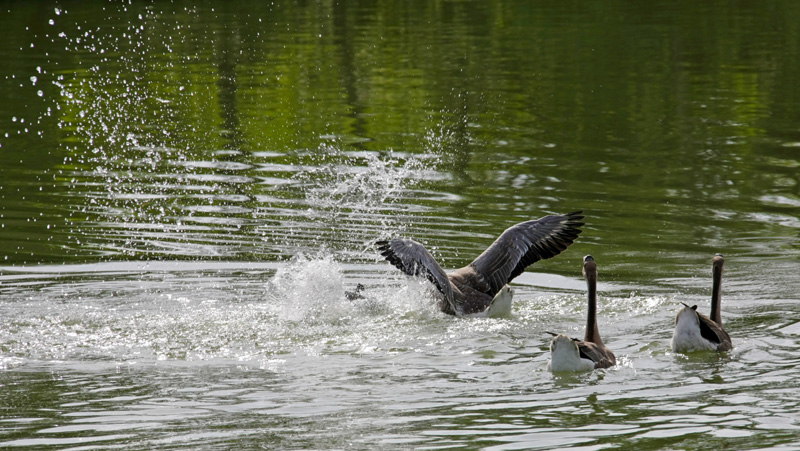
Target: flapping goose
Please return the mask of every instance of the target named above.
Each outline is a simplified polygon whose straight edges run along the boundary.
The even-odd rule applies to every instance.
[[[718,253],[712,258],[712,275],[713,285],[710,317],[697,312],[697,305],[690,307],[684,303],[684,308],[680,310],[676,317],[675,327],[671,343],[672,351],[677,352],[685,352],[706,350],[722,352],[732,350],[732,343],[730,337],[723,327],[721,317],[721,286],[724,263],[723,255]]]
[[[586,329],[584,340],[572,339],[565,335],[549,333],[554,336],[551,342],[551,358],[547,369],[553,372],[574,371],[588,371],[598,368],[606,368],[616,365],[615,355],[604,345],[599,333],[596,317],[596,289],[597,275],[596,264],[592,255],[587,255],[584,259],[583,274],[587,282],[588,294],[588,309]]]
[[[510,312],[513,290],[507,284],[524,271],[526,267],[540,260],[552,258],[558,255],[571,245],[581,232],[583,214],[579,211],[563,215],[552,215],[514,225],[503,232],[491,246],[467,266],[447,274],[422,244],[408,238],[396,238],[389,241],[380,241],[376,243],[382,255],[392,264],[407,274],[413,276],[424,276],[436,286],[439,296],[439,307],[443,312],[454,315],[470,315],[493,316],[506,315]]]

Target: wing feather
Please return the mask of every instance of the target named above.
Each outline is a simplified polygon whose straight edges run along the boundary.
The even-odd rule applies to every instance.
[[[479,276],[489,284],[487,294],[494,296],[501,288],[523,272],[526,267],[540,260],[552,258],[558,255],[571,245],[581,232],[580,227],[585,224],[580,220],[584,218],[581,211],[562,215],[552,215],[514,225],[503,232],[497,240],[469,265]]]
[[[616,359],[612,352],[606,348],[598,346],[595,343],[578,340],[574,340],[578,343],[579,352],[582,358],[586,358],[595,362],[595,368],[607,368],[616,365]]]
[[[701,335],[704,338],[717,345],[717,351],[729,351],[732,347],[732,343],[729,334],[715,322],[705,315],[698,312],[696,312],[699,320],[699,324]]]
[[[450,306],[454,306],[454,296],[452,286],[445,272],[423,245],[411,239],[396,238],[389,241],[377,241],[376,245],[384,258],[396,267],[408,275],[416,277],[424,276],[433,283],[442,294]]]

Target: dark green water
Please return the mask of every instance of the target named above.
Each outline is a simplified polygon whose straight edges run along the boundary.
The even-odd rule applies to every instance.
[[[800,448],[798,323],[800,319],[800,5],[796,2],[568,2],[290,3],[212,2],[196,7],[167,3],[5,2],[0,10],[0,268],[0,447],[112,448],[495,449],[567,448],[706,449]],[[407,234],[427,244],[447,269],[465,266],[506,227],[529,218],[581,209],[587,217],[583,235],[562,257],[538,263],[517,279],[514,314],[508,319],[453,319],[437,312],[421,286],[402,277],[375,254],[374,240]],[[584,309],[581,256],[592,253],[600,266],[600,331],[621,362],[615,369],[564,379],[544,371],[549,354],[545,329],[582,335]],[[711,257],[718,251],[726,255],[723,317],[736,349],[723,357],[673,355],[669,350],[672,322],[681,300],[708,310]],[[343,295],[358,282],[369,286],[368,302],[352,304]]]

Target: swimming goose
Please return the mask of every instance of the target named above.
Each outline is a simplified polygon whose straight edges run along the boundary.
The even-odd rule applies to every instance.
[[[551,215],[517,224],[507,229],[479,256],[467,266],[447,274],[422,244],[407,238],[397,238],[376,243],[384,258],[409,276],[424,276],[434,284],[438,291],[438,305],[442,312],[453,315],[501,316],[510,314],[513,289],[507,285],[530,265],[540,260],[552,258],[558,255],[571,245],[581,232],[579,227],[583,225],[581,211],[562,215]]]
[[[599,333],[596,317],[596,288],[597,276],[596,263],[591,255],[584,256],[583,275],[587,281],[588,297],[588,309],[586,329],[584,340],[572,339],[565,335],[548,332],[555,337],[551,340],[551,359],[548,363],[548,370],[553,372],[574,371],[588,371],[598,368],[606,368],[616,365],[615,355],[604,345]]]
[[[685,352],[706,350],[722,352],[732,350],[732,343],[730,337],[723,327],[721,317],[721,284],[724,265],[723,255],[718,253],[712,258],[712,297],[710,317],[697,312],[697,305],[689,306],[684,303],[684,308],[679,311],[676,317],[675,327],[671,343],[672,351],[677,352]]]

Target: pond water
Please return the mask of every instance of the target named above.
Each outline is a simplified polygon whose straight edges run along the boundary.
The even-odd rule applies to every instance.
[[[0,91],[0,384],[0,448],[139,449],[628,449],[800,449],[800,277],[800,2],[422,2],[296,2],[285,4],[211,1],[195,8],[173,3],[6,2],[0,8]],[[410,280],[379,257],[373,242],[398,235],[423,241],[448,270],[466,265],[514,222],[583,209],[586,225],[577,242],[557,258],[537,263],[516,279],[513,312],[508,318],[453,318],[437,311],[425,282]],[[593,254],[599,267],[599,331],[618,358],[617,367],[569,377],[546,372],[550,330],[582,337],[586,306],[581,257]],[[736,348],[725,355],[678,355],[669,350],[674,318],[682,301],[709,311],[711,256],[726,255],[722,316]],[[348,301],[344,292],[364,284],[365,299]]]

